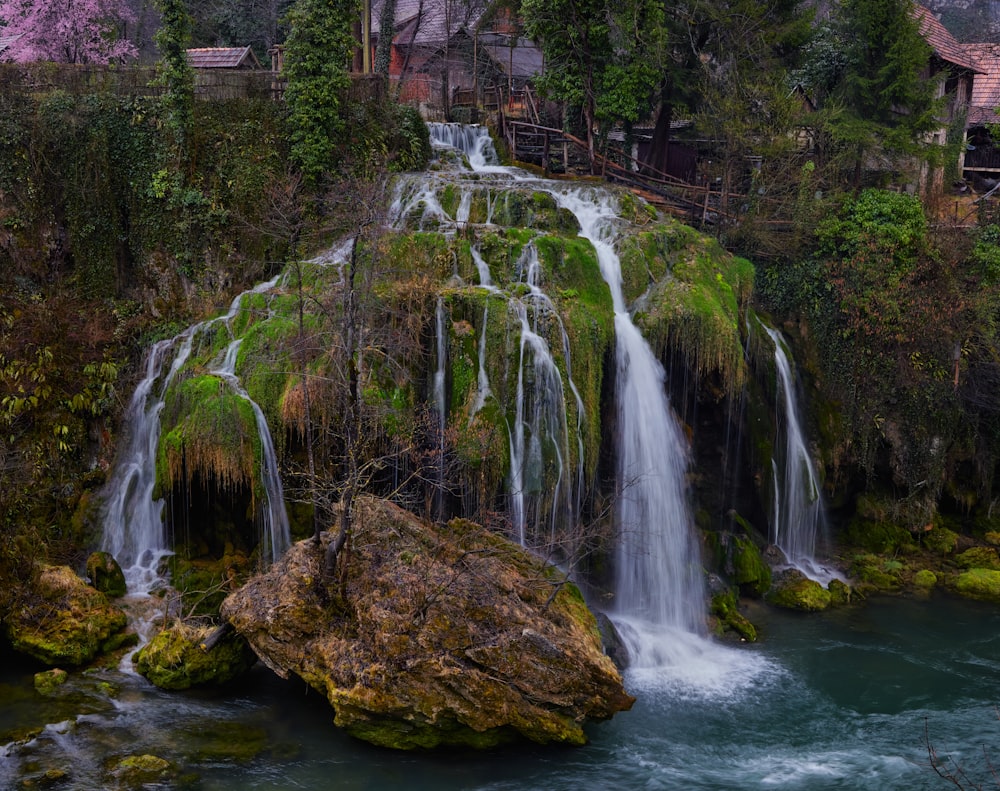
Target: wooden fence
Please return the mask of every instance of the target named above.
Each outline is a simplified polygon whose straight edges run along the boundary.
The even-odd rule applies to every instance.
[[[62,64],[39,62],[26,64],[0,64],[0,90],[10,90],[28,93],[44,93],[59,89],[73,94],[104,93],[121,96],[161,96],[165,89],[157,83],[156,68],[138,66],[120,67],[91,64]],[[210,100],[253,99],[282,100],[287,81],[275,72],[263,70],[195,70],[195,98]],[[376,75],[351,75],[351,84],[347,91],[347,101],[353,103],[383,101],[386,96],[385,81]]]

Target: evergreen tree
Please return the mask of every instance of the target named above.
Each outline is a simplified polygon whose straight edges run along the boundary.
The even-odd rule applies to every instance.
[[[335,146],[345,127],[342,109],[342,98],[350,83],[347,69],[356,41],[352,33],[352,25],[358,14],[357,0],[298,0],[288,15],[290,30],[285,49],[285,71],[288,81],[285,96],[290,115],[291,157],[308,181],[313,185],[332,167]]]
[[[925,74],[933,51],[921,33],[912,0],[844,0],[809,50],[800,77],[819,106],[818,126],[834,163],[853,170],[853,185],[859,188],[863,170],[868,163],[877,163],[880,168],[900,167],[916,158],[931,162],[940,152],[940,147],[929,142],[927,134],[941,127],[937,80]]]
[[[524,0],[521,7],[527,34],[540,44],[545,56],[546,72],[537,79],[540,88],[550,96],[580,111],[591,154],[594,150],[594,131],[597,124],[633,123],[648,115],[661,80],[663,59],[665,55],[664,4],[650,0],[627,0],[621,3],[602,0]]]

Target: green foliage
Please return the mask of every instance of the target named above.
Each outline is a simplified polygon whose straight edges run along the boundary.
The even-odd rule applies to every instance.
[[[288,81],[285,96],[289,111],[289,128],[292,159],[310,183],[316,184],[321,176],[333,169],[335,149],[346,127],[341,97],[349,82],[346,66],[355,44],[351,28],[357,7],[357,0],[298,0],[288,14],[290,32],[285,44],[285,75]]]
[[[600,0],[526,0],[520,5],[527,34],[542,45],[547,67],[537,81],[540,88],[550,96],[582,110],[585,132],[590,137],[595,122],[618,122],[635,123],[649,113],[661,79],[660,65],[665,61],[667,52],[664,24],[664,8],[662,4],[640,0],[610,4]]]
[[[173,140],[178,158],[184,157],[193,123],[194,85],[194,72],[187,59],[186,50],[190,45],[193,22],[185,0],[157,0],[156,6],[161,16],[161,22],[154,39],[161,56],[158,66],[158,83],[166,88],[163,100],[165,121],[173,136]]]
[[[928,133],[940,128],[942,101],[937,98],[938,79],[924,76],[933,50],[920,32],[912,0],[847,0],[836,6],[831,23],[823,27],[805,55],[805,63],[796,76],[819,107],[817,125],[832,156],[857,189],[864,169],[873,158],[883,158],[882,168],[912,166],[912,156],[936,162],[943,152],[940,145],[927,142]]]
[[[832,438],[831,447],[850,452],[853,460],[870,473],[880,456],[890,466],[897,482],[923,490],[923,496],[935,501],[951,442],[967,443],[970,424],[959,419],[961,404],[954,385],[955,351],[964,336],[990,329],[979,324],[992,298],[988,292],[969,288],[969,271],[962,262],[950,261],[931,244],[921,202],[913,196],[880,190],[864,190],[857,198],[846,200],[838,214],[820,223],[816,233],[816,252],[807,260],[772,266],[763,280],[763,293],[779,311],[804,316],[808,321],[828,397],[840,405],[839,436]]]

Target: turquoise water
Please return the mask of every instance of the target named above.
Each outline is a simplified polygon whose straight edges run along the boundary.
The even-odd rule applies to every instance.
[[[74,676],[58,699],[44,699],[31,689],[31,669],[6,667],[0,674],[0,767],[0,788],[16,788],[52,768],[68,772],[58,788],[93,789],[116,787],[112,769],[120,756],[150,753],[171,761],[177,769],[169,781],[151,788],[232,789],[552,789],[929,789],[950,787],[928,767],[927,735],[940,756],[952,756],[974,781],[994,788],[983,751],[1000,761],[1000,720],[994,704],[1000,701],[1000,610],[941,597],[925,602],[886,598],[827,614],[800,616],[761,609],[751,613],[765,634],[761,644],[737,647],[710,645],[680,673],[648,670],[628,675],[629,690],[639,698],[633,710],[591,729],[592,743],[584,748],[545,749],[526,745],[487,753],[398,754],[359,743],[336,731],[326,702],[300,684],[282,681],[261,668],[253,672],[253,693],[162,693],[133,675],[107,671]],[[40,730],[33,739],[10,741],[26,729]]]

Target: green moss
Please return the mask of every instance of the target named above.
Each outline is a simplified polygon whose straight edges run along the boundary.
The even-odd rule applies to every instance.
[[[135,655],[134,661],[137,671],[158,687],[165,689],[178,690],[206,684],[224,684],[245,673],[256,662],[256,657],[242,637],[234,634],[224,638],[208,651],[204,650],[201,645],[211,632],[211,628],[196,628],[181,624],[176,624],[157,635]]]
[[[757,545],[749,538],[733,536],[731,545],[732,557],[733,579],[740,587],[741,591],[757,597],[763,596],[770,588],[772,583],[771,569],[764,560]]]
[[[68,673],[64,670],[58,668],[54,668],[47,671],[36,673],[33,678],[35,690],[40,694],[44,696],[49,696],[55,693],[58,688],[65,684],[68,679]]]
[[[710,607],[710,611],[717,619],[718,628],[720,632],[732,631],[745,640],[751,642],[756,642],[758,635],[756,627],[739,612],[736,597],[732,590],[728,590],[722,593],[713,596]]]
[[[950,529],[942,527],[934,527],[923,536],[923,544],[930,551],[940,555],[947,555],[952,553],[956,547],[958,542],[958,534]]]
[[[667,226],[640,232],[636,238],[621,242],[629,263],[626,293],[639,291],[644,277],[646,283],[652,283],[641,309],[636,313],[636,322],[656,349],[675,348],[686,356],[694,370],[700,374],[718,373],[731,393],[744,383],[746,373],[741,334],[741,311],[749,302],[755,270],[750,262],[726,253],[715,240],[700,235],[692,240],[689,230],[680,230],[682,226]],[[665,265],[667,273],[656,278],[656,273]],[[684,245],[676,240],[679,235]]]
[[[914,544],[912,535],[909,531],[891,522],[885,521],[872,521],[856,514],[849,524],[845,532],[846,542],[869,552],[879,554],[892,554],[905,547],[910,547]]]
[[[259,467],[262,451],[254,413],[250,402],[235,393],[227,383],[213,375],[202,375],[184,379],[170,388],[161,422],[161,434],[157,454],[157,486],[161,492],[199,472],[208,480],[215,480],[223,488],[241,486],[260,487]]]
[[[938,578],[934,572],[927,569],[923,569],[915,573],[913,580],[913,583],[916,587],[929,590],[937,584]]]
[[[118,563],[110,553],[104,552],[94,552],[88,558],[86,565],[86,572],[93,587],[97,590],[112,598],[123,596],[126,592],[126,582],[124,574]]]
[[[850,569],[850,576],[855,582],[855,586],[863,592],[879,591],[890,592],[897,591],[901,587],[903,566],[899,561],[895,561],[870,554],[861,554],[854,557]]]
[[[984,569],[972,569],[960,574],[955,581],[954,588],[960,594],[969,598],[1000,603],[1000,570]]]
[[[996,549],[992,547],[973,547],[956,556],[955,561],[960,568],[969,569],[975,568],[982,569],[1000,570],[1000,558]]]
[[[832,579],[829,583],[827,587],[831,595],[831,606],[841,606],[849,604],[852,599],[853,592],[850,586],[838,579]]]
[[[818,611],[826,609],[832,604],[832,598],[831,593],[816,581],[797,575],[776,586],[767,596],[767,601],[776,606],[788,609],[807,611]]]

